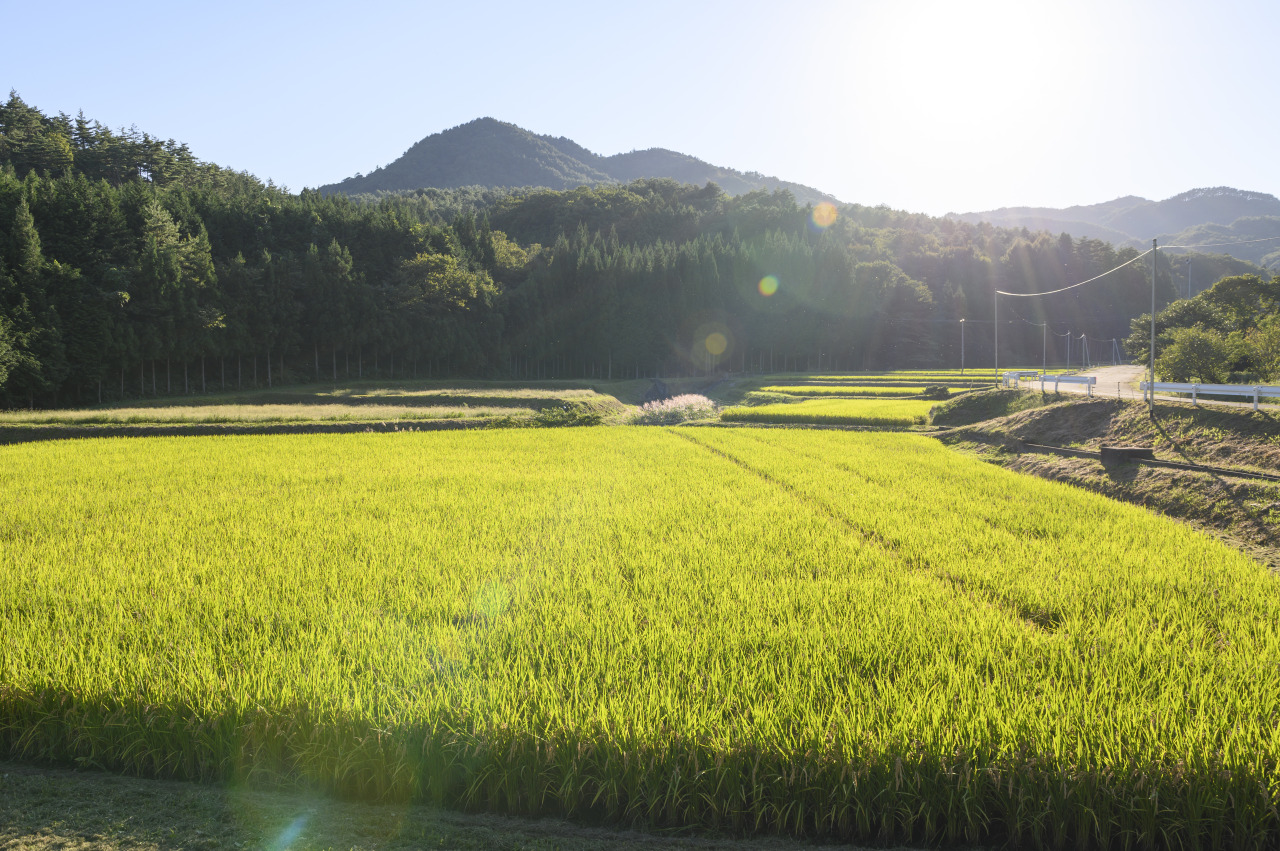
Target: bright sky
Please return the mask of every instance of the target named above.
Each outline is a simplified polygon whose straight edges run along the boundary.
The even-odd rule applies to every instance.
[[[1280,195],[1280,116],[1273,106],[1280,5],[1272,0],[909,0],[777,2],[489,2],[224,2],[208,5],[71,0],[55,5],[2,0],[8,38],[0,55],[0,84],[49,114],[64,111],[186,142],[197,156],[297,189],[336,181],[393,161],[418,139],[482,116],[492,116],[542,134],[568,137],[601,155],[660,146],[720,165],[811,185],[847,201],[938,214],[1013,206],[1068,206],[1133,194],[1159,200],[1195,187],[1226,185]]]

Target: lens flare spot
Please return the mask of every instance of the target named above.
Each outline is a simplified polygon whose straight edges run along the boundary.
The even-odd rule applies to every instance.
[[[724,353],[728,345],[728,341],[726,336],[719,332],[713,332],[706,337],[705,346],[708,352],[714,356],[718,356]]]
[[[266,847],[271,851],[287,851],[302,833],[309,819],[309,814],[303,814],[296,819],[283,830],[279,836]]]
[[[838,215],[836,207],[832,204],[827,202],[822,202],[815,206],[812,215],[812,220],[814,225],[819,228],[825,229],[831,226],[836,220]]]
[[[767,275],[758,282],[758,290],[762,296],[769,297],[777,292],[779,285],[779,281],[777,277],[773,275]]]

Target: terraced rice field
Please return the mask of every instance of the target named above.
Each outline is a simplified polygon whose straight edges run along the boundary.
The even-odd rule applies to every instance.
[[[770,393],[780,393],[799,397],[812,396],[833,396],[883,398],[904,398],[924,394],[928,388],[924,386],[909,387],[870,385],[822,384],[824,385],[768,385],[760,388],[761,392]],[[950,387],[947,392],[954,393],[969,389],[964,387]]]
[[[959,457],[924,436],[784,430],[614,428],[415,434],[93,440],[0,447],[0,754],[171,776],[286,783],[381,799],[425,798],[464,807],[902,842],[1004,842],[1043,846],[1274,847],[1280,840],[1280,579],[1202,534],[1133,507]]]
[[[901,382],[943,383],[953,380],[993,382],[997,381],[990,370],[967,370],[963,373],[958,370],[931,370],[882,372],[838,375],[821,373],[813,374],[799,374],[788,377],[811,381],[857,383],[872,383],[885,381]]]
[[[624,407],[613,398],[582,389],[545,390],[493,387],[465,388],[350,388],[305,393],[267,392],[244,394],[227,399],[216,396],[201,397],[184,404],[172,398],[132,406],[80,409],[0,412],[0,426],[57,425],[221,424],[311,423],[474,418],[496,417],[531,418],[541,409],[563,405],[578,405],[611,412],[621,411]]]
[[[726,422],[868,426],[881,427],[905,427],[926,423],[930,410],[940,402],[910,399],[844,398],[828,399],[818,398],[800,401],[724,408],[720,418]]]

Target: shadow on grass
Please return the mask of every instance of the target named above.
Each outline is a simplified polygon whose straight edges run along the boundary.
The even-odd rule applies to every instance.
[[[941,753],[915,743],[884,743],[838,759],[831,742],[797,749],[744,744],[727,749],[694,737],[629,741],[603,729],[541,729],[535,734],[513,723],[476,731],[463,715],[392,724],[331,713],[312,706],[242,707],[209,713],[181,705],[146,705],[117,694],[79,695],[53,687],[40,690],[0,689],[0,757],[251,789],[256,800],[263,790],[291,791],[304,805],[285,805],[269,818],[253,817],[252,842],[305,833],[308,819],[336,811],[329,797],[375,802],[400,820],[414,801],[467,811],[561,818],[597,825],[728,832],[736,836],[771,833],[807,838],[928,844],[987,843],[1033,847],[1115,847],[1127,845],[1274,847],[1280,836],[1267,776],[1258,776],[1240,762],[1228,767],[1208,753],[1194,761],[1124,759],[1104,766],[1080,765],[1020,746],[993,742]],[[66,798],[0,776],[0,838],[17,822],[36,834],[67,824]],[[221,847],[236,836],[233,798],[198,800],[177,792],[196,812],[188,818],[174,801],[163,807],[167,828],[192,831],[181,846]],[[73,818],[99,821],[101,832],[143,839],[155,827],[83,809]],[[217,840],[203,843],[198,822],[231,822]],[[79,797],[93,808],[103,804],[93,792]]]
[[[664,849],[813,849],[813,844],[774,839],[751,843],[711,836],[686,837],[594,828],[555,819],[526,819],[459,812],[422,804],[375,804],[240,786],[125,777],[100,771],[79,771],[0,762],[0,847],[47,851],[75,848],[144,848],[205,851],[264,849],[342,848],[393,851],[426,848],[475,849],[561,849],[579,851],[643,848]]]

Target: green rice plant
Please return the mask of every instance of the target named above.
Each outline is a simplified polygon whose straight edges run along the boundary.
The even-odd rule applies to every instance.
[[[668,826],[704,826],[889,843],[975,843],[1035,847],[1275,847],[1280,840],[1280,577],[1204,535],[1135,507],[984,464],[919,435],[804,430],[599,428],[381,434],[84,440],[0,448],[0,755],[168,776],[289,785],[381,800],[427,799],[452,806]]]
[[[907,387],[867,385],[826,384],[822,385],[772,385],[761,387],[761,393],[781,393],[796,396],[832,396],[878,398],[907,398],[924,394],[928,388],[924,386]],[[968,389],[961,387],[948,387],[948,393],[954,393]]]
[[[750,407],[732,407],[722,410],[721,419],[727,422],[872,426],[889,427],[904,427],[926,423],[929,411],[938,403],[924,400],[872,399],[813,399],[787,404],[769,404]]]

